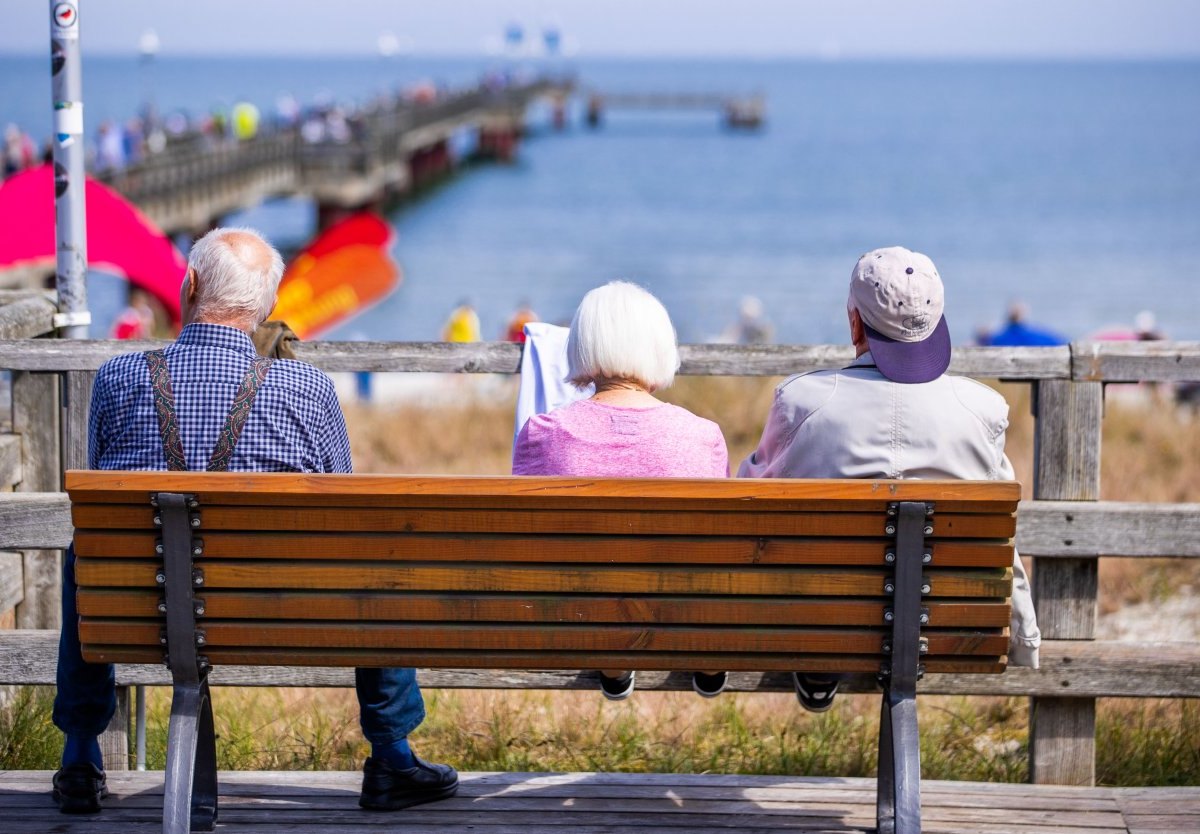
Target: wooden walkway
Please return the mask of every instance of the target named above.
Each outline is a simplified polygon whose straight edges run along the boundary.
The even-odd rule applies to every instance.
[[[667,832],[746,831],[762,834],[773,831],[862,832],[873,831],[875,786],[872,779],[767,777],[733,775],[464,773],[457,798],[393,813],[370,813],[357,808],[360,774],[352,772],[227,772],[220,774],[221,809],[217,832],[253,834],[326,834],[394,830],[412,834],[471,832],[478,834],[624,834],[646,828]],[[926,834],[1073,834],[1181,834],[1200,831],[1200,788],[1079,788],[1009,784],[926,781],[923,786],[923,829]],[[0,771],[0,830],[6,834],[120,834],[161,829],[162,772],[109,773],[111,795],[102,814],[90,818],[59,815],[49,795],[51,773],[46,771]]]

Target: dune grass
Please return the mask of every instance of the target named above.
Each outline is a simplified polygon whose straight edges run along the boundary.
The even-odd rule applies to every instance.
[[[789,694],[729,694],[708,702],[689,693],[639,692],[627,702],[614,705],[593,692],[447,690],[426,692],[429,717],[411,739],[421,756],[473,771],[602,771],[834,776],[874,776],[879,704],[877,696],[843,696],[826,715],[804,713]],[[369,751],[357,727],[357,702],[347,690],[218,688],[214,692],[219,768],[239,770],[355,770]],[[919,700],[922,772],[925,778],[1004,782],[1028,780],[1026,699],[926,696]],[[1097,774],[1100,785],[1200,785],[1200,705],[1194,701],[1108,699],[1100,702],[1097,719]],[[51,769],[57,765],[62,737],[49,722],[52,689],[25,688],[10,709],[0,712],[0,769]],[[148,768],[164,767],[170,690],[151,689],[148,700]]]

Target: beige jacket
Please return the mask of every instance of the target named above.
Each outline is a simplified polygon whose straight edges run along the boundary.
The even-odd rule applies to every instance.
[[[1013,480],[1014,471],[1004,452],[1009,406],[997,392],[969,378],[944,375],[923,385],[891,382],[876,369],[868,351],[843,370],[794,375],[779,385],[757,450],[741,464],[737,477],[818,478],[947,478],[977,480]],[[1012,609],[1009,658],[1011,664],[1037,668],[1041,636],[1037,626],[1028,579],[1018,554],[1014,554]]]

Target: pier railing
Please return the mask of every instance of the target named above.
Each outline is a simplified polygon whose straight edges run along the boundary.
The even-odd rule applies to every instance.
[[[517,129],[528,104],[542,95],[570,90],[570,79],[540,79],[495,90],[472,88],[445,94],[429,103],[390,99],[347,116],[344,135],[332,136],[327,133],[311,142],[303,139],[301,126],[273,129],[266,127],[261,134],[246,140],[196,134],[169,143],[165,149],[119,170],[99,172],[96,176],[128,198],[167,232],[208,229],[216,218],[274,196],[302,194],[342,207],[356,207],[377,198],[388,189],[402,190],[408,186],[406,163],[415,152],[446,140],[459,127],[469,124],[484,127],[498,119]]]
[[[1036,426],[1033,499],[1020,504],[1017,543],[1022,555],[1036,562],[1033,574],[1035,601],[1044,638],[1041,670],[1011,668],[1002,676],[928,675],[920,684],[927,693],[1030,696],[1030,773],[1036,783],[1093,784],[1095,776],[1095,704],[1098,697],[1200,698],[1200,647],[1189,643],[1134,643],[1095,639],[1098,559],[1109,557],[1200,557],[1200,505],[1102,501],[1099,494],[1103,390],[1106,383],[1143,381],[1172,382],[1200,380],[1200,342],[1094,343],[1081,342],[1058,348],[957,348],[951,368],[954,373],[1026,383],[1032,387]],[[0,434],[0,490],[14,490],[0,495],[0,552],[0,589],[0,613],[16,605],[16,631],[0,631],[0,684],[46,684],[54,682],[60,553],[72,536],[68,501],[60,489],[62,469],[85,467],[88,396],[95,371],[110,356],[160,344],[32,338],[49,332],[52,306],[43,296],[25,293],[0,299],[0,366],[12,373],[9,434]],[[521,347],[508,343],[448,344],[444,343],[318,342],[297,345],[298,357],[328,371],[357,371],[517,374]],[[852,356],[848,347],[684,345],[683,375],[776,376],[845,364]],[[500,676],[461,670],[421,670],[425,687],[500,687],[571,688],[579,685],[575,673],[537,672]],[[348,670],[229,668],[214,670],[213,683],[228,685],[350,686]],[[122,666],[118,671],[121,710],[107,741],[110,762],[125,761],[129,715],[128,686],[168,684],[167,670],[152,666]],[[779,675],[732,674],[733,691],[790,691],[790,681]],[[665,676],[645,675],[647,685],[670,688]],[[851,683],[851,688],[870,686],[865,680]]]

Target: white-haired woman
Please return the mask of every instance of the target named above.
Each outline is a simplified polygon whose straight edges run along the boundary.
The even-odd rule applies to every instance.
[[[675,331],[665,308],[650,292],[631,283],[615,281],[587,292],[573,317],[567,345],[569,381],[579,387],[595,384],[594,396],[528,419],[518,435],[513,458],[513,474],[594,477],[666,477],[723,478],[728,476],[728,450],[719,426],[684,409],[658,400],[653,393],[670,385],[679,366]],[[601,689],[608,699],[626,699],[634,688],[634,672],[602,670]],[[724,689],[727,674],[696,672],[692,687],[700,694],[712,698]]]

